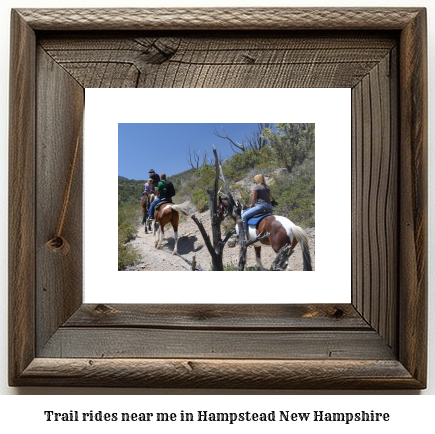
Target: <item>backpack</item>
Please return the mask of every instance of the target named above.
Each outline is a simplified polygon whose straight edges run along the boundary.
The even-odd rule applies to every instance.
[[[165,186],[166,188],[165,193],[165,197],[170,198],[172,198],[176,194],[174,186],[172,182],[171,181],[167,181]]]

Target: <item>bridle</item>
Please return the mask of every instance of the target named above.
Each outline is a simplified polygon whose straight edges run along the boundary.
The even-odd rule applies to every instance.
[[[220,221],[226,220],[225,219],[228,215],[228,207],[224,205],[223,200],[222,200],[219,205],[218,212],[218,217]]]
[[[224,202],[228,203],[228,199],[226,197],[225,199],[221,199],[220,202],[218,209],[218,217],[220,221],[223,221],[229,215],[229,207]],[[240,202],[236,200],[235,203],[236,208],[242,208]],[[232,216],[231,216],[234,221],[236,221],[236,219]]]

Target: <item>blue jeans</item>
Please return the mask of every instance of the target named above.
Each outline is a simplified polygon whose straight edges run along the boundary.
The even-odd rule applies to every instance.
[[[157,197],[151,204],[149,210],[149,216],[150,218],[154,218],[154,209],[157,204],[165,198],[161,197]]]
[[[266,203],[261,203],[263,204],[258,204],[255,206],[251,208],[249,208],[242,212],[241,216],[243,221],[243,225],[245,234],[247,234],[248,228],[248,220],[254,216],[255,215],[262,211],[267,211],[272,212],[272,207],[271,205]]]

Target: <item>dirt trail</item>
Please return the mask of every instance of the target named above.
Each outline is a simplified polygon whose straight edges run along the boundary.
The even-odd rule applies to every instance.
[[[173,229],[166,227],[162,249],[156,249],[154,243],[154,235],[145,233],[143,225],[139,226],[138,236],[129,243],[138,250],[142,257],[141,262],[127,269],[129,271],[190,271],[190,265],[186,260],[191,261],[195,255],[197,264],[204,270],[210,270],[211,258],[196,224],[190,217],[183,217],[180,222],[178,233],[179,237],[178,244],[178,255],[172,255],[174,244],[174,236]],[[224,250],[224,264],[237,266],[239,255],[239,250],[237,241],[231,237]],[[302,270],[302,255],[299,244],[290,258],[290,269],[296,271]],[[261,253],[262,263],[265,268],[269,268],[276,255],[271,248],[263,247]],[[315,228],[307,230],[313,269],[315,269]],[[202,213],[194,213],[202,222],[211,239],[211,228],[209,211]],[[256,265],[254,247],[249,247],[247,253],[247,267],[252,268]],[[195,210],[188,201],[179,205],[191,215]]]

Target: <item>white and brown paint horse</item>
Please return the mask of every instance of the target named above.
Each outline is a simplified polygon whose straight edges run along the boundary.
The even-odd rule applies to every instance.
[[[144,194],[141,198],[141,204],[143,216],[142,221],[143,226],[144,224],[145,233],[148,233],[148,229],[151,233],[151,227],[150,223],[151,222],[147,223],[147,212],[149,209],[151,204],[155,198],[155,194],[153,193],[149,193],[151,194]]]
[[[258,235],[268,233],[270,235],[253,244],[255,249],[256,259],[257,264],[262,271],[266,270],[261,263],[261,246],[267,246],[272,248],[276,254],[281,248],[287,245],[291,245],[291,252],[299,242],[301,246],[303,258],[303,271],[312,271],[311,258],[309,250],[308,239],[304,230],[285,217],[273,215],[262,218],[257,227],[250,225],[248,227],[249,235],[249,239],[255,239]],[[219,198],[219,208],[218,212],[219,218],[224,219],[228,213],[228,199],[224,198]],[[236,230],[238,234],[238,227],[236,224]],[[286,270],[289,271],[289,266]]]
[[[164,203],[154,212],[154,219],[152,225],[152,232],[155,236],[155,244],[156,248],[161,248],[162,246],[164,235],[164,227],[169,223],[171,223],[174,233],[175,244],[172,254],[177,254],[178,235],[179,213],[186,215],[189,214],[179,206],[172,203]],[[156,224],[158,224],[158,228],[156,231],[155,228]]]

